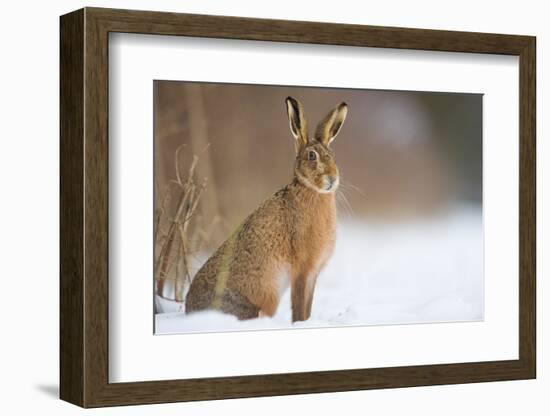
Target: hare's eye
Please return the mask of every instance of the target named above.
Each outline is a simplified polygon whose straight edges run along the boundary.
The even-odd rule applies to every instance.
[[[315,151],[309,151],[308,156],[308,160],[311,161],[315,161],[317,159],[317,155]]]

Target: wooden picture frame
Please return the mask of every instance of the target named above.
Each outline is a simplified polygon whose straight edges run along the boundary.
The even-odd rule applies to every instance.
[[[61,159],[60,326],[60,395],[63,400],[85,407],[92,407],[326,392],[524,379],[536,378],[536,324],[535,253],[536,249],[535,108],[535,65],[536,41],[534,37],[522,36],[321,23],[92,8],[86,8],[62,16],[60,20],[60,111]],[[110,32],[305,43],[492,54],[514,55],[519,57],[520,182],[519,301],[519,359],[514,360],[297,373],[122,383],[110,383],[108,377],[108,139],[108,36]]]

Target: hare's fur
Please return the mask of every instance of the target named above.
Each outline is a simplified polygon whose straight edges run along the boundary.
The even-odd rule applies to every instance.
[[[296,140],[297,157],[292,181],[259,206],[216,251],[197,273],[192,282],[186,298],[186,312],[210,309],[216,309],[243,319],[275,315],[282,294],[287,285],[291,287],[292,321],[307,320],[310,316],[315,284],[318,275],[332,254],[336,237],[336,217],[335,190],[338,185],[338,171],[329,145],[338,132],[345,118],[347,108],[344,103],[334,110],[320,124],[313,139],[308,138],[303,110],[299,102],[289,97],[287,103],[291,131]],[[315,160],[311,160],[311,152],[315,152]]]

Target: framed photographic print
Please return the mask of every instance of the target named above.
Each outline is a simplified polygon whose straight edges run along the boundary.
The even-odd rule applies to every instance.
[[[90,8],[61,16],[61,335],[61,399],[88,407],[509,380],[536,378],[535,295],[535,37]]]

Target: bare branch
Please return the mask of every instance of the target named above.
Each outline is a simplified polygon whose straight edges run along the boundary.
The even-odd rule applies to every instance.
[[[198,184],[195,174],[199,160],[199,155],[205,152],[210,145],[209,144],[197,155],[193,155],[191,163],[188,168],[186,178],[182,177],[179,164],[180,152],[184,146],[179,146],[175,153],[175,168],[176,178],[169,181],[164,191],[162,201],[156,212],[155,229],[155,243],[158,248],[155,264],[156,276],[156,289],[157,295],[164,297],[164,284],[166,280],[174,282],[174,297],[177,302],[183,302],[183,295],[186,285],[190,285],[192,278],[189,259],[196,258],[196,253],[206,245],[219,218],[215,218],[210,225],[209,230],[205,231],[200,225],[203,220],[202,216],[197,216],[200,199],[207,186],[207,177]],[[173,216],[168,214],[167,205],[173,194],[178,200]],[[167,231],[162,231],[163,224],[167,225]]]

